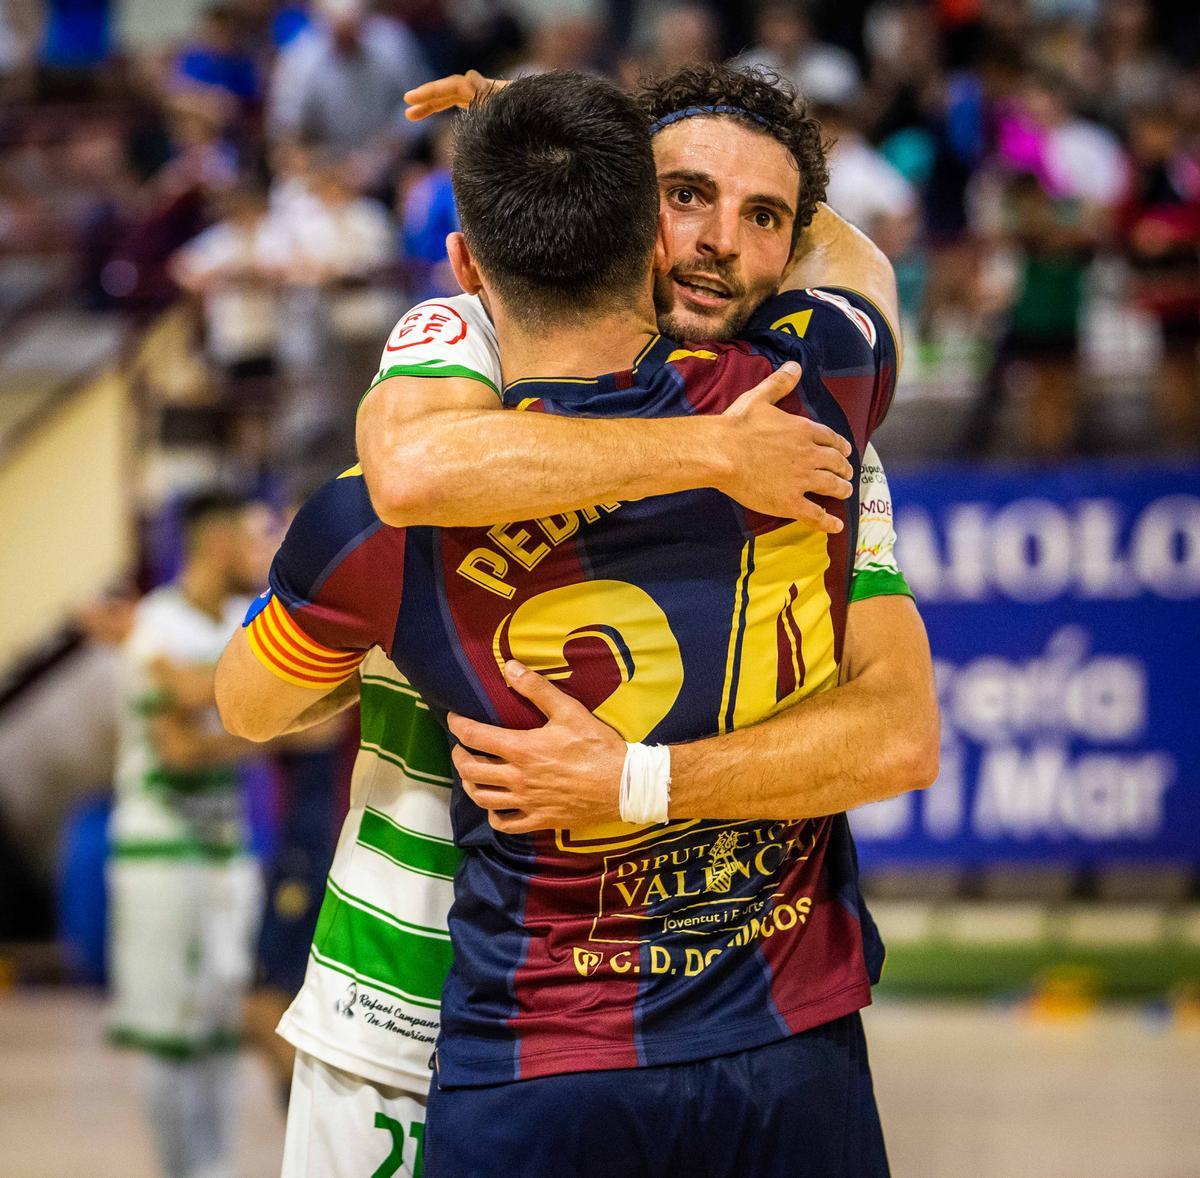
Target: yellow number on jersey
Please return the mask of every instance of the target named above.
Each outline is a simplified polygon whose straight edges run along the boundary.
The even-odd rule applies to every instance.
[[[596,580],[557,587],[529,599],[501,623],[494,640],[494,655],[503,666],[502,640],[506,638],[513,657],[552,680],[566,678],[571,672],[564,652],[568,642],[582,638],[597,638],[608,646],[621,678],[618,687],[594,709],[594,714],[632,743],[644,739],[671,710],[683,685],[683,665],[678,642],[662,609],[641,587],[615,580]],[[590,853],[633,845],[647,838],[646,831],[660,829],[615,823],[583,830],[557,832],[559,848]]]

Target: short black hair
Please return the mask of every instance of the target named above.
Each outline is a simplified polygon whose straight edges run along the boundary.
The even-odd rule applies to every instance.
[[[640,80],[636,97],[650,123],[691,107],[728,106],[747,113],[722,115],[775,139],[787,149],[798,166],[799,188],[792,242],[810,224],[819,204],[824,200],[829,179],[827,151],[820,124],[792,84],[772,71],[752,67],[736,68],[727,64],[691,64],[667,76]]]
[[[646,121],[635,102],[609,82],[583,73],[561,72],[522,78],[477,100],[459,119],[451,179],[463,232],[471,252],[511,312],[529,324],[573,317],[617,302],[648,277],[657,231],[658,195],[654,161]]]
[[[195,536],[201,527],[214,519],[236,517],[250,505],[250,497],[237,489],[221,487],[213,487],[197,491],[189,496],[183,503],[180,510],[180,518],[185,541],[189,545],[194,542]]]

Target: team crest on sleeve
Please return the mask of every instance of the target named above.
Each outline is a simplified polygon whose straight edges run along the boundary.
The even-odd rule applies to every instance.
[[[877,341],[876,327],[869,315],[854,306],[842,296],[829,291],[808,288],[805,293],[815,299],[833,306],[845,314],[864,336],[873,350]]]
[[[451,345],[461,342],[467,335],[468,325],[465,319],[453,308],[445,304],[435,303],[425,303],[413,309],[397,323],[386,345],[386,352],[395,352],[409,348],[437,343]]]

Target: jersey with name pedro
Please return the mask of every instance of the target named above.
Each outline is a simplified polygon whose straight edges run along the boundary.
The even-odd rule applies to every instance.
[[[300,681],[335,682],[370,646],[381,645],[439,717],[450,710],[519,729],[544,719],[505,685],[501,667],[510,656],[547,675],[630,741],[680,742],[747,726],[836,684],[853,566],[858,500],[826,503],[848,526],[835,537],[749,511],[715,490],[699,490],[488,528],[385,528],[374,514],[361,475],[328,483],[300,512],[272,567],[272,603],[249,621],[252,648],[272,641],[269,666]],[[482,1084],[560,1073],[697,1059],[767,1043],[866,1006],[883,952],[859,894],[854,850],[845,816],[772,822],[678,821],[642,828],[620,824],[506,837],[456,785],[450,805],[455,841],[464,852],[450,917],[454,959],[443,995],[438,1064],[441,1084]],[[802,383],[780,404],[828,424],[853,443],[856,483],[868,437],[885,413],[894,388],[897,352],[885,321],[869,302],[849,291],[792,291],[767,302],[740,342],[689,346],[656,336],[630,369],[591,380],[523,380],[503,390],[506,405],[561,414],[658,417],[720,412],[786,358],[803,363]]]

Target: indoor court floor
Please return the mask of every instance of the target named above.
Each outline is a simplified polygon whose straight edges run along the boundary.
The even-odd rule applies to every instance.
[[[878,1004],[865,1015],[878,1093],[896,1178],[1200,1178],[1200,1027],[1175,1028],[1138,1011],[1106,1011],[1059,1023],[1034,1022],[1014,1009],[891,1002]],[[0,994],[0,1173],[8,1178],[157,1178],[140,1110],[136,1055],[109,1049],[101,1040],[102,1006],[98,995],[58,989]],[[238,1178],[276,1178],[284,1121],[259,1060],[245,1058]]]

